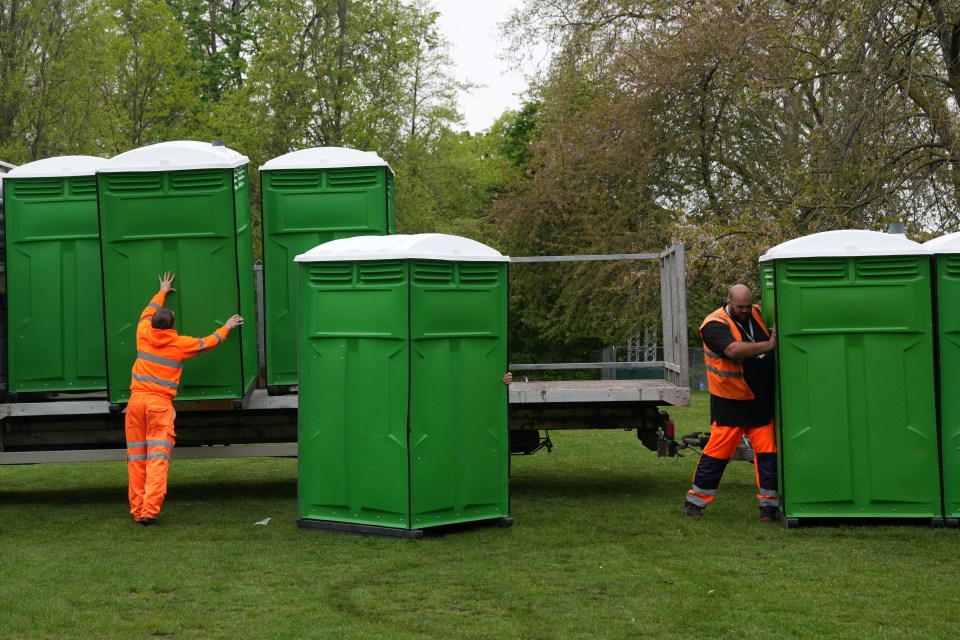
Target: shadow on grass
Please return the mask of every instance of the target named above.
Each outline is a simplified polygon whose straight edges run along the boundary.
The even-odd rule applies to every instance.
[[[240,480],[212,481],[203,482],[169,483],[167,499],[186,500],[210,500],[291,499],[296,498],[296,481]],[[0,491],[0,502],[7,504],[108,504],[127,501],[126,487],[108,486],[78,488],[37,489],[16,491]]]
[[[515,494],[533,494],[543,498],[591,498],[597,500],[620,500],[623,495],[629,495],[633,497],[662,497],[665,491],[672,491],[673,483],[662,481],[654,476],[643,474],[634,471],[629,473],[619,473],[602,476],[566,475],[559,473],[544,474],[541,472],[534,476],[518,475],[510,479],[510,491]],[[677,483],[676,491],[679,496],[689,487]]]
[[[297,484],[295,479],[289,480],[238,480],[195,482],[180,484],[171,483],[168,489],[168,498],[173,498],[179,500],[226,500],[273,499],[295,499],[297,495]]]

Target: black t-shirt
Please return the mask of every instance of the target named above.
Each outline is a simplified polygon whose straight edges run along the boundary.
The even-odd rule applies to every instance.
[[[753,427],[765,425],[772,420],[774,411],[774,357],[772,352],[742,361],[745,381],[755,396],[755,400],[733,400],[711,395],[711,420],[721,426]],[[730,329],[725,323],[718,321],[711,321],[704,326],[701,332],[706,348],[715,354],[723,354],[724,350],[735,340]],[[738,323],[742,339],[748,342],[759,342],[768,340],[769,336],[751,315],[748,322]]]

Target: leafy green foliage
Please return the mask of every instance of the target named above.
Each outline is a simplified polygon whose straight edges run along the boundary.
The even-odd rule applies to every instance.
[[[906,222],[909,233],[919,239],[960,226],[960,147],[956,142],[960,124],[960,41],[955,36],[960,25],[958,7],[938,1],[865,3],[714,0],[680,4],[658,0],[527,0],[506,27],[517,51],[536,40],[550,43],[556,53],[537,86],[539,109],[536,135],[520,177],[492,209],[505,249],[515,255],[654,250],[677,240],[687,245],[691,338],[697,318],[716,307],[734,281],[757,286],[756,257],[778,242],[819,231],[843,228],[885,229],[889,222]],[[574,291],[603,290],[603,275],[597,271],[566,292],[552,275],[517,283],[514,294],[539,306],[521,311],[535,341],[544,328],[535,328],[529,317],[550,317],[547,325],[560,336],[583,336],[578,313],[562,312]],[[590,311],[603,318],[603,325],[627,336],[653,322],[636,309],[650,308],[650,300],[638,300],[633,282],[626,278]]]

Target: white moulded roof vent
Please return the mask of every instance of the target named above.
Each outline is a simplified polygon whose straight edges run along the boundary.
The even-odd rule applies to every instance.
[[[107,159],[91,156],[75,155],[73,156],[62,156],[43,159],[31,162],[14,168],[6,175],[10,178],[56,178],[78,176],[93,176],[106,163]]]
[[[320,245],[294,258],[296,262],[351,261],[368,260],[424,259],[435,260],[458,261],[508,262],[509,258],[488,246],[470,239],[453,235],[429,233],[410,235],[403,234],[383,236],[359,236],[335,240]]]
[[[903,235],[863,230],[838,230],[813,234],[787,241],[770,249],[760,257],[759,261],[793,258],[826,257],[848,257],[928,254],[929,250],[924,245],[908,239]]]
[[[369,151],[361,151],[340,147],[317,147],[295,151],[270,160],[260,167],[260,171],[291,169],[317,169],[363,167],[390,166],[377,153]]]
[[[193,141],[172,141],[147,146],[122,153],[112,158],[100,168],[98,172],[129,172],[170,171],[204,169],[231,169],[248,163],[249,159],[245,156],[222,145],[221,140],[212,143]]]

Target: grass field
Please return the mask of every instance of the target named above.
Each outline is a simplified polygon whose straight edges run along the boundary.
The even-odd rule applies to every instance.
[[[0,635],[1,639],[91,638],[951,638],[960,625],[956,582],[958,531],[912,526],[850,526],[790,529],[757,521],[752,465],[734,462],[728,469],[717,500],[699,522],[683,518],[681,505],[697,458],[659,459],[640,445],[632,432],[553,432],[554,452],[512,459],[512,529],[481,529],[415,541],[298,530],[296,526],[296,468],[294,460],[175,460],[161,527],[143,528],[131,522],[126,512],[124,463],[84,463],[0,468]],[[674,411],[679,433],[705,429],[705,396],[695,393],[694,407]],[[269,516],[268,526],[253,524]]]

